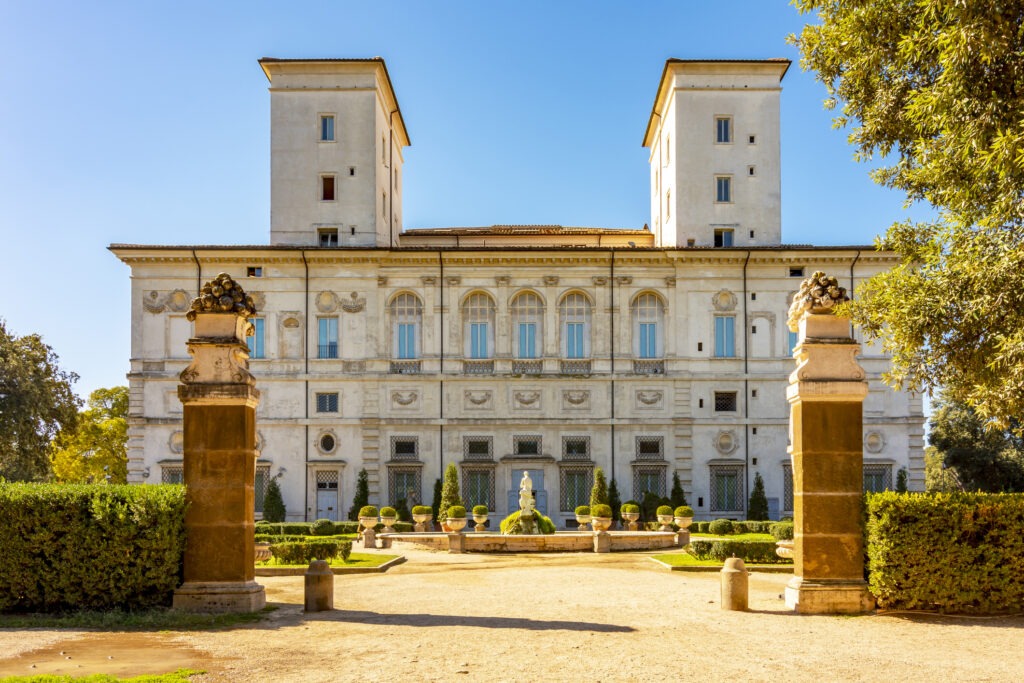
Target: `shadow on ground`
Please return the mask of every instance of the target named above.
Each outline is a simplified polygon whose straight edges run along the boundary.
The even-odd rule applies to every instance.
[[[627,626],[587,622],[558,620],[548,621],[523,618],[466,616],[462,615],[414,614],[385,614],[368,611],[334,610],[330,611],[304,615],[306,621],[336,621],[354,623],[424,627],[450,626],[455,627],[470,627],[543,631],[578,631],[608,633],[626,633],[635,632],[634,628]]]

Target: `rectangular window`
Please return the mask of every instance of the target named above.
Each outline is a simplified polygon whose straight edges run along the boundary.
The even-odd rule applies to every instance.
[[[716,188],[716,203],[728,203],[732,202],[731,191],[731,176],[715,176]]]
[[[523,455],[532,456],[541,454],[541,437],[537,436],[514,436],[514,451],[515,455]]]
[[[470,358],[475,359],[484,359],[489,358],[488,349],[488,323],[484,322],[470,323]]]
[[[580,505],[589,505],[590,495],[593,482],[593,470],[591,466],[573,466],[560,468],[560,510],[564,512],[570,512]]]
[[[633,465],[633,498],[638,501],[643,500],[644,494],[650,492],[661,497],[666,496],[666,465]]]
[[[261,359],[265,358],[264,351],[264,338],[265,322],[263,318],[254,318],[249,321],[252,323],[252,335],[247,337],[250,358],[255,359]]]
[[[639,323],[639,333],[640,337],[639,344],[639,358],[657,358],[657,323]]]
[[[416,438],[402,437],[392,437],[392,451],[391,456],[393,460],[418,460],[418,441]]]
[[[397,359],[416,359],[416,341],[415,337],[416,333],[416,327],[415,323],[399,323],[397,326]]]
[[[322,229],[318,230],[319,244],[320,247],[338,247],[338,232],[336,228],[334,229]]]
[[[519,323],[518,328],[518,358],[523,359],[530,359],[537,358],[536,345],[536,331],[537,327],[536,323],[528,322],[530,323]]]
[[[741,466],[725,465],[711,467],[710,512],[737,512],[742,511],[743,507],[741,499]]]
[[[636,437],[636,458],[639,460],[663,460],[663,446],[664,442],[663,437]]]
[[[721,144],[731,143],[732,139],[731,123],[732,121],[730,117],[716,117],[716,143]]]
[[[783,499],[783,511],[788,512],[792,512],[794,508],[793,505],[794,498],[793,489],[793,477],[792,466],[789,462],[783,465],[784,484]]]
[[[715,412],[736,412],[737,408],[737,392],[714,392],[714,408]]]
[[[804,277],[804,267],[789,267],[789,277]]]
[[[477,505],[486,505],[490,511],[494,510],[493,492],[494,472],[493,468],[483,469],[478,466],[473,468],[464,468],[462,473],[464,482],[463,499],[467,504],[467,509]]]
[[[316,411],[319,413],[337,413],[339,408],[338,393],[334,392],[335,393],[316,393]]]
[[[396,504],[401,500],[405,502],[408,509],[415,505],[421,504],[421,467],[398,466],[400,467],[388,467],[388,485],[389,501],[392,505]]]
[[[335,176],[331,175],[321,176],[321,201],[335,201]]]
[[[491,437],[483,438],[474,438],[466,437],[464,440],[464,459],[471,460],[492,460],[492,447],[493,441]]]
[[[183,465],[168,465],[161,467],[161,484],[183,484]]]
[[[714,247],[730,247],[734,246],[734,231],[731,229],[715,229],[714,234]]]
[[[259,514],[263,514],[266,490],[270,480],[270,469],[269,465],[257,465],[255,472],[254,499],[254,511]]]
[[[584,358],[584,323],[580,322],[574,322],[565,324],[566,334],[566,358],[575,359]]]
[[[863,489],[865,493],[875,493],[885,491],[892,488],[892,467],[888,465],[865,464],[863,467]]]
[[[320,136],[320,140],[326,142],[330,142],[335,140],[335,134],[334,130],[335,118],[333,115],[322,115],[320,118],[321,125]]]
[[[334,359],[338,358],[338,320],[335,316],[334,317],[318,318],[318,358],[323,359]]]
[[[572,436],[570,437],[563,437],[563,460],[590,460],[590,438],[587,436]]]
[[[261,267],[248,266],[247,269],[247,277],[262,277],[263,273]]]
[[[715,316],[715,357],[724,358],[730,358],[735,357],[735,339],[734,334],[735,318],[731,316]]]
[[[787,331],[788,353],[791,357],[794,352],[799,339],[799,332]]]

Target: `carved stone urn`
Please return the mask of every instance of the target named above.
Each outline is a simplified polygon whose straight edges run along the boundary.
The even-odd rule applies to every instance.
[[[467,519],[464,517],[458,518],[450,517],[446,519],[448,530],[454,533],[459,533],[467,525]]]
[[[639,512],[621,512],[622,517],[628,524],[628,530],[634,532],[638,530],[638,526],[637,521],[640,515]]]
[[[394,533],[393,526],[397,520],[397,516],[389,516],[387,517],[381,516],[380,521],[384,526],[383,533]]]
[[[256,563],[265,562],[271,559],[272,555],[269,543],[254,543],[254,559]]]
[[[605,532],[611,527],[612,521],[612,517],[597,517],[591,516],[590,523],[595,532]]]
[[[575,518],[578,524],[579,524],[578,531],[585,531],[587,525],[591,523],[592,517],[591,515],[587,515],[577,514]]]
[[[378,517],[359,517],[358,520],[363,529],[367,530],[374,529],[378,522]]]
[[[413,518],[415,523],[414,531],[417,532],[422,533],[427,531],[426,526],[432,519],[432,513],[427,513],[425,514],[413,514]]]
[[[669,514],[667,515],[657,515],[657,518],[660,525],[659,531],[673,531],[671,525],[673,521],[673,515]]]
[[[488,514],[478,514],[474,513],[473,517],[475,524],[475,532],[483,532],[487,530],[485,525],[488,519]]]
[[[692,517],[674,517],[674,523],[682,530],[687,530],[692,523],[693,519]]]

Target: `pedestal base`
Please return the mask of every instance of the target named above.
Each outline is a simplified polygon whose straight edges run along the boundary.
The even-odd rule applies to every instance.
[[[685,529],[681,529],[676,532],[676,545],[681,548],[684,547],[690,543],[690,532]]]
[[[175,590],[172,603],[173,609],[189,612],[218,613],[249,613],[261,611],[266,605],[265,587],[252,581],[246,582],[187,582]]]
[[[611,549],[611,537],[609,533],[605,531],[598,532],[595,532],[593,538],[594,552],[599,553],[608,553]]]
[[[376,549],[376,534],[373,528],[364,529],[363,534],[363,547],[367,548]]]
[[[464,534],[457,532],[448,533],[448,544],[449,548],[448,552],[452,554],[459,554],[463,553],[465,543]]]
[[[799,577],[793,577],[785,589],[785,603],[787,607],[803,614],[858,614],[873,610],[876,605],[874,597],[870,594],[864,581],[848,580],[810,580]]]

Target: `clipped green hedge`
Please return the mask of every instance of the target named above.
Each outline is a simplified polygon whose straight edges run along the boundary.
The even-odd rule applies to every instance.
[[[983,613],[1019,611],[1024,600],[1024,494],[947,493],[925,494],[886,492],[867,496],[866,542],[870,574],[869,585],[880,607],[890,609],[935,609],[946,612]]]
[[[0,481],[0,612],[126,609],[170,604],[173,591],[180,584],[185,543],[185,488],[180,486],[22,484]]]
[[[329,541],[325,540],[316,540],[314,541],[278,543],[270,546],[271,554],[279,561],[286,564],[307,564],[314,560],[329,560],[340,555],[344,561],[348,561],[352,547],[352,542],[348,540]]]
[[[770,524],[769,533],[777,540],[792,540],[794,537],[794,522],[778,522]]]
[[[792,559],[780,558],[776,553],[776,543],[768,541],[763,541],[697,540],[690,543],[689,552],[698,559],[709,559],[724,562],[726,558],[737,557],[743,559],[744,563],[759,564],[792,564]]]

